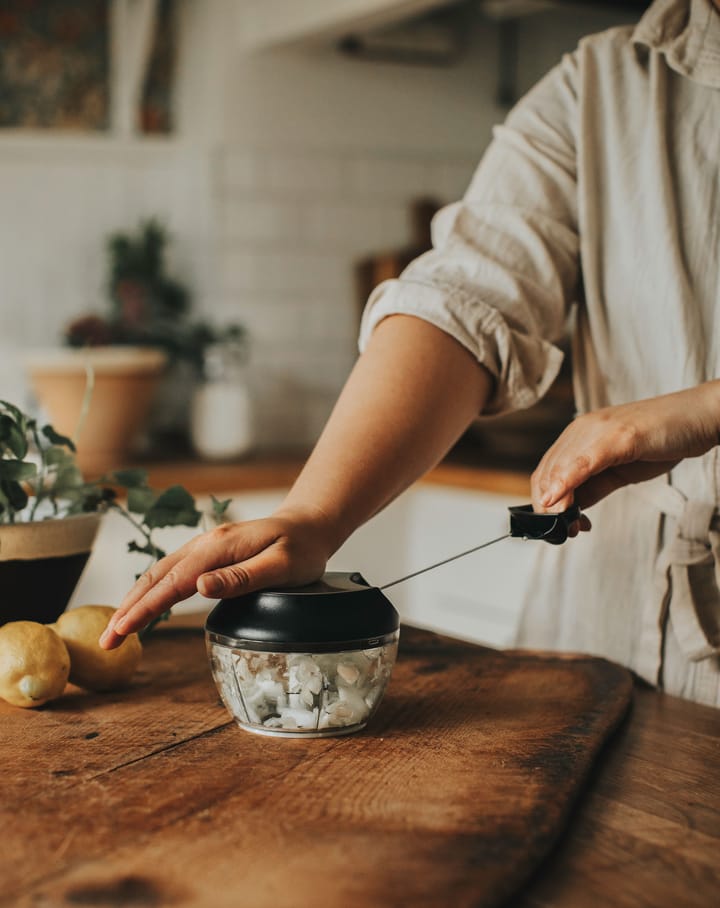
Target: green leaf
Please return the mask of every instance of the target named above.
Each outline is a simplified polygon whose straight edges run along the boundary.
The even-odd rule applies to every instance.
[[[53,446],[46,449],[44,453],[45,463],[49,466],[55,466],[74,465],[75,461],[74,454],[62,447],[58,446]]]
[[[137,488],[129,488],[127,499],[127,507],[130,512],[140,514],[145,514],[154,504],[157,498],[157,493],[148,487],[139,487]]]
[[[81,472],[72,459],[61,466],[57,473],[52,487],[54,495],[64,495],[76,490],[81,492],[85,487],[85,483]]]
[[[62,516],[70,516],[80,514],[87,513],[84,508],[84,502],[80,497],[75,500],[71,500],[63,499]]]
[[[129,489],[147,487],[147,481],[148,475],[146,470],[138,469],[127,469],[125,470],[117,470],[110,474],[109,480],[122,487]]]
[[[14,419],[6,414],[0,415],[0,446],[3,445],[9,449],[15,457],[21,460],[27,455],[28,447],[28,443],[25,434]]]
[[[116,497],[114,490],[107,488],[81,483],[82,484],[54,485],[52,489],[52,499],[61,501],[68,513],[84,513],[104,511],[109,503]]]
[[[196,509],[194,499],[182,486],[176,485],[162,493],[145,515],[145,524],[149,529],[170,526],[182,525],[194,527],[198,525],[202,514]]]
[[[35,463],[0,459],[0,480],[21,481],[34,477],[37,473],[37,467]]]
[[[152,621],[144,628],[139,631],[138,634],[141,640],[144,640],[154,629],[158,623],[168,621],[173,613],[169,610],[168,610]]]
[[[211,496],[213,519],[218,523],[222,523],[226,518],[226,512],[233,499],[220,500],[216,499],[214,495]]]
[[[54,445],[60,445],[68,448],[73,452],[77,451],[74,442],[69,438],[59,433],[50,425],[45,425],[41,430],[42,434]]]
[[[21,511],[27,506],[28,500],[28,496],[23,487],[17,482],[4,480],[0,484],[4,498],[10,508],[16,511]]]
[[[165,556],[165,552],[161,549],[150,542],[146,542],[143,546],[134,541],[130,541],[127,545],[128,552],[132,552],[149,555],[150,556],[158,559]]]

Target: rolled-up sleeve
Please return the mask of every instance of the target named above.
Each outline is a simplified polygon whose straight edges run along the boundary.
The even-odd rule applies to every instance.
[[[448,333],[473,354],[495,377],[495,392],[483,412],[493,414],[529,407],[544,394],[559,370],[563,355],[554,343],[563,335],[570,305],[577,300],[579,277],[576,159],[577,136],[576,59],[570,54],[515,107],[503,125],[495,128],[493,138],[462,201],[441,209],[433,221],[433,249],[412,262],[397,279],[385,281],[372,292],[365,309],[360,330],[360,350],[364,349],[374,328],[383,318],[397,313],[418,316]]]

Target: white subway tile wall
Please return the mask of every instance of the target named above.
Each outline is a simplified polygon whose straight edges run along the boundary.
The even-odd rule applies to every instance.
[[[104,241],[110,231],[137,223],[140,218],[160,213],[172,231],[171,265],[194,288],[197,313],[218,323],[240,321],[247,325],[252,345],[248,373],[254,392],[257,447],[307,447],[317,437],[354,362],[360,304],[354,270],[357,262],[367,254],[404,246],[411,242],[410,203],[422,195],[448,201],[463,192],[476,162],[367,150],[362,154],[309,149],[285,154],[261,148],[232,148],[203,152],[176,142],[121,147],[84,140],[44,142],[19,138],[0,143],[0,194],[4,202],[0,226],[0,395],[27,403],[29,395],[19,367],[23,348],[58,345],[65,325],[78,314],[104,309]],[[455,176],[457,190],[451,195],[448,174]]]
[[[475,159],[446,159],[368,150],[362,155],[306,149],[285,155],[263,149],[229,148],[218,155],[213,180],[220,277],[219,300],[212,315],[222,318],[243,318],[252,336],[252,376],[256,406],[256,428],[260,445],[274,446],[308,444],[317,436],[356,357],[356,342],[360,305],[354,270],[358,261],[369,254],[404,247],[411,242],[410,204],[426,195],[447,202],[461,196],[477,163]]]

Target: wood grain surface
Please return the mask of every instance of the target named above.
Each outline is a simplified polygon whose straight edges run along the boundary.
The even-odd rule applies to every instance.
[[[148,470],[149,484],[155,488],[165,488],[179,483],[194,494],[220,494],[288,489],[297,477],[309,451],[280,457],[259,455],[236,463],[230,462],[213,463],[194,460],[144,462],[137,465]],[[503,469],[480,462],[476,446],[465,445],[459,454],[452,454],[422,478],[419,483],[491,492],[501,495],[530,497],[530,469]]]
[[[147,643],[142,669],[129,691],[98,696],[71,687],[61,700],[33,712],[0,705],[2,780],[0,784],[0,822],[5,833],[0,856],[0,906],[248,906],[256,908],[355,906],[492,906],[517,891],[555,842],[601,744],[626,710],[632,688],[627,672],[605,661],[502,653],[404,628],[400,656],[386,699],[367,731],[347,738],[296,740],[255,737],[236,727],[220,703],[208,670],[201,631],[176,619]]]

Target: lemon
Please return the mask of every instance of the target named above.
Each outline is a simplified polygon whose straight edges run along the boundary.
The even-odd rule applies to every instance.
[[[95,691],[111,690],[124,687],[129,683],[142,655],[142,646],[137,634],[129,635],[119,648],[108,651],[101,648],[97,642],[116,609],[109,606],[97,605],[85,605],[70,610],[62,614],[53,627],[64,641],[70,655],[70,681],[78,686]]]
[[[0,628],[0,697],[13,705],[21,707],[36,707],[61,695],[67,682],[70,668],[70,659],[67,648],[61,639],[49,626],[29,621],[13,621]]]

